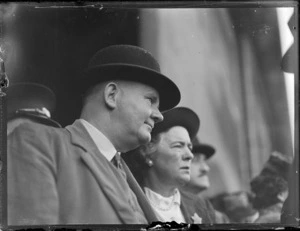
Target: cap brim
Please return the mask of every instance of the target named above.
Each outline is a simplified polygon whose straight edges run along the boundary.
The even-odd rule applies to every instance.
[[[44,107],[51,112],[53,111],[55,107],[56,99],[55,95],[53,91],[47,87],[43,85],[35,83],[29,83],[31,82],[25,83],[21,82],[10,86],[7,89],[7,114],[13,113],[17,110],[23,108],[40,108]]]
[[[135,65],[123,64],[105,64],[107,65],[95,66],[85,71],[85,77],[80,84],[83,91],[85,91],[92,86],[105,81],[114,80],[126,80],[139,82],[150,86],[157,90],[159,94],[160,100],[160,111],[165,111],[169,110],[173,108],[180,102],[181,96],[180,92],[176,84],[167,77],[160,73],[147,68]]]
[[[199,144],[201,145],[197,145],[193,146],[192,152],[195,154],[204,154],[206,157],[206,159],[209,159],[213,154],[214,156],[215,150],[212,146],[205,144]]]
[[[196,113],[191,110],[187,108],[182,107],[178,107],[163,113],[164,119],[163,121],[156,124],[155,124],[154,128],[152,132],[153,134],[157,134],[165,131],[172,127],[177,126],[181,126],[187,129],[188,132],[192,141],[198,132],[200,125],[200,120]]]
[[[62,127],[59,123],[45,116],[41,115],[37,115],[28,113],[19,112],[12,115],[7,118],[8,121],[13,119],[23,117],[31,119],[38,122],[39,123],[50,126],[60,128]]]

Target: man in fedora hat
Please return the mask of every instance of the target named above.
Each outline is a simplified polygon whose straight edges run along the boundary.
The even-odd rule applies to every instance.
[[[198,194],[205,190],[209,188],[210,184],[209,180],[208,175],[207,175],[210,169],[207,163],[207,160],[212,157],[215,153],[215,148],[210,145],[202,143],[200,143],[197,137],[193,140],[193,146],[192,153],[194,154],[194,158],[191,165],[191,179],[188,184],[185,185],[185,188],[189,190],[191,192],[195,194]]]
[[[55,121],[51,118],[51,115],[55,109],[56,99],[55,95],[53,91],[47,87],[41,84],[35,83],[24,82],[20,83],[17,83],[9,87],[6,92],[7,96],[7,135],[11,134],[14,129],[18,126],[25,122],[34,122],[39,123],[50,126],[57,127],[62,127],[59,123]]]
[[[150,141],[151,133],[155,123],[164,120],[161,112],[172,108],[180,102],[180,92],[176,85],[168,78],[160,73],[159,65],[149,52],[139,47],[127,45],[115,45],[103,49],[97,52],[90,61],[84,76],[79,83],[84,94],[80,119],[76,120],[73,124],[61,129],[27,124],[18,127],[12,135],[14,139],[7,145],[11,152],[8,158],[8,225],[59,224],[130,224],[147,223],[157,220],[142,191],[119,154],[130,150]]]
[[[201,143],[197,137],[193,141],[193,147],[192,152],[194,155],[191,166],[191,172],[190,181],[180,189],[183,191],[186,191],[193,194],[198,196],[200,198],[205,201],[212,206],[210,202],[202,197],[201,193],[206,190],[210,187],[210,183],[208,175],[210,168],[207,163],[207,160],[211,158],[215,153],[215,148],[208,144]],[[226,215],[216,210],[215,211],[215,217],[216,223],[228,223],[229,221]]]
[[[152,131],[152,138],[150,142],[129,153],[124,157],[128,164],[132,169],[135,176],[143,188],[145,193],[157,215],[160,221],[165,222],[169,222],[174,221],[178,223],[214,223],[214,210],[204,201],[191,194],[183,193],[179,190],[181,186],[187,183],[190,179],[191,163],[193,158],[191,141],[197,133],[201,122],[195,112],[188,108],[184,107],[178,107],[163,113],[164,121],[159,123]]]

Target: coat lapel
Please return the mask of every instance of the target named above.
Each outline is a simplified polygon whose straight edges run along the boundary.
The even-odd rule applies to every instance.
[[[194,224],[202,224],[203,222],[203,214],[205,214],[201,212],[202,209],[198,207],[196,199],[196,196],[195,196],[191,194],[186,194],[188,193],[180,189],[181,197],[181,206],[180,206],[184,217],[185,217],[187,223]]]
[[[122,164],[127,176],[127,181],[130,187],[135,194],[139,203],[139,204],[145,215],[148,222],[148,223],[152,223],[153,222],[158,221],[158,219],[155,214],[149,202],[141,188],[132,174],[130,170],[127,165],[123,159],[121,159]]]
[[[181,202],[180,207],[184,217],[186,221],[186,223],[190,224],[194,223],[191,217],[191,212],[189,212],[187,207],[185,203],[182,201]]]
[[[83,161],[87,166],[90,170],[98,182],[99,186],[106,196],[118,214],[121,220],[125,223],[134,223],[136,222],[134,213],[128,202],[129,189],[128,185],[124,179],[114,166],[102,155],[95,144],[83,125],[78,120],[73,123],[75,124],[65,127],[70,132],[71,136],[71,142],[83,150],[80,154]]]

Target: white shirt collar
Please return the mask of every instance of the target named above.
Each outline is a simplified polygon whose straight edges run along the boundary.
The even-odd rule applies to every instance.
[[[153,191],[149,188],[148,187],[144,187],[145,191],[145,193],[149,199],[155,203],[160,206],[170,206],[171,202],[172,203],[180,205],[181,199],[180,193],[178,189],[176,188],[174,193],[173,196],[169,197],[165,197]]]
[[[95,143],[100,152],[101,153],[105,156],[108,161],[111,161],[115,155],[117,151],[111,142],[101,131],[91,124],[85,120],[83,119],[78,119],[83,125],[86,129],[91,137]]]

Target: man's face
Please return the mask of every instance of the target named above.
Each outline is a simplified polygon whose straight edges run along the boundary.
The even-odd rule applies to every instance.
[[[190,180],[190,172],[191,162],[193,155],[191,152],[192,144],[187,130],[183,127],[179,126],[176,126],[171,128],[166,132],[161,133],[159,142],[155,144],[156,146],[156,150],[151,158],[153,161],[153,166],[148,170],[157,176],[155,177],[163,183],[177,187],[184,184]]]
[[[151,140],[151,132],[153,128],[155,123],[163,120],[163,117],[158,108],[159,106],[159,96],[157,91],[153,88],[147,85],[135,82],[131,82],[123,82],[120,86],[120,91],[118,107],[119,113],[118,113],[120,124],[119,134],[124,134],[123,138],[126,142],[136,146],[134,148]]]
[[[190,186],[198,191],[201,191],[207,189],[210,185],[209,179],[207,173],[208,173],[210,169],[206,161],[206,156],[202,153],[196,153],[195,155],[194,153],[194,158],[191,165],[191,178],[189,183],[189,187]]]

